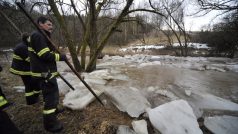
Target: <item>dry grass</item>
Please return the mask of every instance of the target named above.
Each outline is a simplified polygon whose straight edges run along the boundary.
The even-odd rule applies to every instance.
[[[64,129],[60,134],[76,134],[80,133],[91,134],[109,134],[116,133],[117,126],[122,124],[130,126],[132,119],[125,113],[119,111],[115,106],[110,103],[107,104],[106,107],[101,106],[97,101],[95,101],[89,105],[84,109],[80,111],[74,111],[68,110],[58,115],[58,119],[63,123]],[[15,104],[7,108],[6,111],[10,116],[13,121],[20,130],[24,132],[24,134],[47,134],[48,132],[44,130],[42,122],[43,122],[42,112],[43,104],[42,95],[39,103],[31,106],[25,105],[25,98],[23,92],[16,92],[13,88],[14,86],[23,85],[23,84],[19,76],[11,75],[8,70],[10,66],[7,62],[3,62],[5,63],[0,63],[4,69],[1,73],[1,77],[0,77],[2,85],[3,90],[9,102],[13,102]],[[101,99],[106,99],[106,96],[100,96]],[[61,102],[63,98],[61,95]]]

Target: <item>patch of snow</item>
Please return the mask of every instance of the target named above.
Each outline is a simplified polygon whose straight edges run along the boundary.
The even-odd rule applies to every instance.
[[[142,52],[146,50],[155,49],[161,49],[165,48],[165,46],[159,45],[160,46],[156,45],[134,45],[136,46],[132,46],[125,48],[119,49],[119,51],[124,52],[129,51],[138,52]]]
[[[188,43],[188,47],[194,48],[197,49],[208,49],[211,48],[206,45],[208,44],[195,43]],[[179,43],[175,43],[171,46],[178,47],[181,45]],[[182,46],[185,46],[184,42],[183,44],[182,42]]]

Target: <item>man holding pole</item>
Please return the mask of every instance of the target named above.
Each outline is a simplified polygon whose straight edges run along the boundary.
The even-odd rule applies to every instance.
[[[30,44],[28,48],[30,58],[31,72],[32,77],[37,80],[40,85],[39,86],[41,87],[44,101],[43,118],[44,127],[47,131],[52,132],[58,132],[62,130],[63,128],[62,124],[57,120],[56,114],[57,106],[59,103],[59,92],[57,83],[56,79],[57,73],[56,61],[62,61],[66,60],[66,56],[55,52],[54,48],[51,47],[50,43],[47,39],[42,33],[38,31],[34,31],[31,36],[30,40]],[[49,18],[45,17],[42,16],[37,19],[37,23],[40,29],[47,34],[49,39],[53,29],[52,21]]]

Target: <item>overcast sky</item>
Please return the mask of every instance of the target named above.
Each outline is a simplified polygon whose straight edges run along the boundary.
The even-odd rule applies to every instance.
[[[219,13],[216,11],[214,11],[204,16],[200,16],[200,17],[194,15],[192,16],[186,16],[185,19],[185,26],[186,30],[197,31],[198,31],[202,30],[203,26],[215,23],[219,21],[219,20],[218,16],[215,20],[214,17]],[[197,11],[198,7],[196,1],[198,0],[185,0],[185,9],[186,15],[190,15]],[[145,2],[148,2],[148,0],[135,0],[136,5],[137,4],[144,5]],[[64,2],[69,3],[70,3],[70,0],[64,0]],[[5,0],[8,1],[14,1],[12,0]],[[76,0],[75,1],[76,3]]]
[[[204,26],[206,26],[211,25],[220,21],[220,17],[216,17],[219,13],[219,11],[214,11],[207,13],[209,14],[203,15],[201,17],[201,13],[200,15],[192,15],[199,10],[198,4],[195,2],[198,0],[185,0],[186,4],[185,9],[186,15],[185,20],[185,24],[186,30],[197,31],[198,31],[202,30]]]
[[[206,26],[211,25],[218,22],[219,20],[219,16],[217,19],[216,16],[218,13],[219,12],[212,12],[204,16],[198,17],[188,17],[190,16],[185,17],[185,24],[186,30],[197,31],[199,31],[205,28],[203,27]]]
[[[197,0],[186,0],[184,1],[185,13],[185,17],[184,22],[185,20],[185,26],[186,30],[193,31],[201,31],[205,25],[206,26],[207,26],[211,24],[217,23],[220,19],[220,18],[215,16],[220,13],[217,11],[213,11],[207,14],[202,16],[198,15],[194,15],[194,13],[198,11],[200,7],[198,5]],[[135,3],[142,5],[142,3],[148,2],[148,0],[135,0]]]

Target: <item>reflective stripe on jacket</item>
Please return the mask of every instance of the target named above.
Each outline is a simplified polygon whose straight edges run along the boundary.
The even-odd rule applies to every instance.
[[[7,105],[9,105],[7,100],[6,100],[5,96],[2,91],[1,86],[0,88],[0,110],[4,109],[5,108],[9,106]]]
[[[0,107],[2,107],[7,104],[7,100],[2,96],[0,96]]]
[[[42,73],[49,73],[53,75],[55,73],[57,73],[56,61],[62,61],[66,59],[66,57],[65,55],[61,55],[53,51],[55,50],[50,46],[50,43],[40,32],[36,31],[34,32],[33,32],[30,38],[30,41],[28,49],[30,58],[31,70],[31,75],[34,77],[42,77]],[[48,35],[50,34],[48,33],[47,33]]]
[[[13,58],[11,66],[12,67],[8,70],[12,73],[18,75],[31,75],[30,72],[30,59],[28,55],[28,48],[26,43],[24,42],[20,42],[22,43],[17,44],[15,48],[14,49]]]

